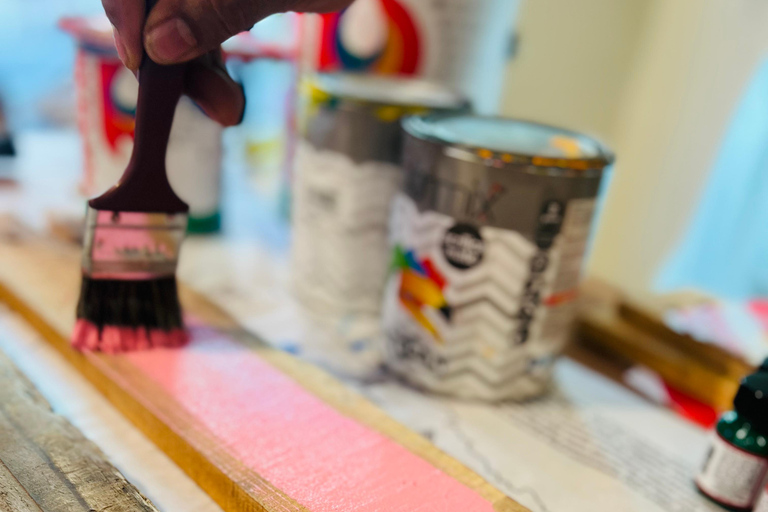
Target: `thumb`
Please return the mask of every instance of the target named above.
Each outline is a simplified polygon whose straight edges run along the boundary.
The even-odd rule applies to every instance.
[[[160,0],[148,16],[145,26],[144,39],[146,49],[150,57],[157,63],[166,64],[188,61],[217,48],[225,40],[238,33],[251,28],[256,22],[273,13],[268,6],[284,3],[254,0]]]
[[[251,28],[255,23],[272,14],[291,10],[299,12],[328,12],[342,9],[350,4],[353,0],[159,0],[146,21],[144,33],[144,42],[148,53],[152,59],[161,64],[169,64],[187,61],[214,50],[228,38]],[[121,2],[128,3],[124,0],[102,0],[107,3]]]

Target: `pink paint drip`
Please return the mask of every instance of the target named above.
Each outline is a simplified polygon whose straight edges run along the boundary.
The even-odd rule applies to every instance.
[[[231,454],[289,496],[313,512],[366,511],[411,512],[492,512],[493,506],[478,494],[391,440],[339,413],[244,347],[208,329],[193,329],[191,344],[183,350],[159,350],[129,353],[125,357],[172,396],[226,446]]]

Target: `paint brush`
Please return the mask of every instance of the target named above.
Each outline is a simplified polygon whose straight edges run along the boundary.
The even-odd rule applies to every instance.
[[[75,348],[86,351],[120,352],[158,347],[174,347],[183,345],[189,338],[184,328],[175,275],[180,247],[186,230],[188,206],[173,191],[166,174],[166,153],[175,110],[183,89],[185,65],[162,66],[152,61],[145,52],[138,74],[139,87],[133,152],[129,163],[118,184],[99,197],[89,201],[82,264],[83,277],[72,344]],[[157,0],[147,0],[147,13],[151,10]]]

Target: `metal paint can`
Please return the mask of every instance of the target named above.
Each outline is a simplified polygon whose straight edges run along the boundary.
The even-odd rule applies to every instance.
[[[322,72],[350,71],[374,74],[411,76],[432,81],[454,88],[467,96],[479,112],[488,113],[496,111],[501,96],[507,61],[510,57],[513,39],[513,30],[519,4],[519,0],[356,0],[352,5],[340,13],[306,17],[306,51],[312,68]]]
[[[83,144],[84,170],[80,185],[81,194],[89,197],[102,193],[118,181],[127,165],[132,151],[138,86],[137,80],[119,59],[114,45],[111,26],[105,18],[63,18],[59,26],[78,40],[75,74],[78,125]],[[167,161],[169,179],[177,194],[190,205],[189,231],[195,233],[211,233],[220,229],[220,193],[223,127],[210,119],[186,96],[179,102],[169,142]]]
[[[600,181],[613,156],[601,143],[580,134],[537,124],[498,118],[459,115],[413,117],[404,121],[404,187],[393,201],[390,236],[393,257],[382,310],[388,366],[417,387],[452,396],[493,401],[532,397],[547,389],[555,360],[566,344],[575,315],[577,289]]]
[[[293,271],[295,288],[303,302],[317,310],[323,309],[340,315],[361,313],[378,317],[388,264],[387,230],[391,199],[401,187],[402,170],[399,164],[402,138],[400,120],[404,115],[466,108],[466,101],[456,93],[424,81],[342,74],[328,74],[315,77],[306,85],[308,118],[297,152],[293,190]]]

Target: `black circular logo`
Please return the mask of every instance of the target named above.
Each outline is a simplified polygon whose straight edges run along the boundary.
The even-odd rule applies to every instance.
[[[564,218],[565,207],[562,202],[554,200],[550,200],[543,205],[538,219],[538,225],[535,237],[535,242],[540,249],[548,249],[552,247],[555,239],[560,232]]]
[[[442,245],[443,253],[447,261],[453,266],[462,270],[472,268],[482,261],[484,253],[484,242],[479,231],[475,226],[468,224],[456,224],[446,232]]]

